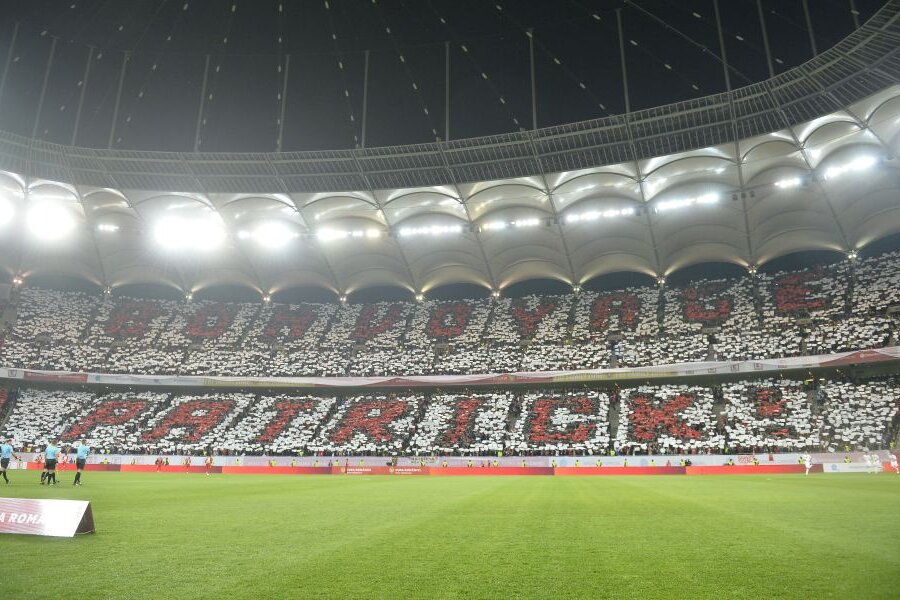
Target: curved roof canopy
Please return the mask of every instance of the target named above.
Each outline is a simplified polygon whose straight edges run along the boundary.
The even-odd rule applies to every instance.
[[[770,80],[728,93],[622,116],[509,135],[412,146],[326,152],[255,154],[191,154],[96,150],[56,145],[0,133],[0,266],[16,276],[42,272],[76,274],[108,287],[155,281],[191,291],[219,283],[245,284],[265,295],[288,287],[314,285],[344,294],[375,285],[395,285],[421,294],[446,283],[471,282],[498,290],[521,280],[550,277],[576,286],[601,274],[625,270],[661,277],[681,268],[706,261],[725,261],[752,267],[797,250],[828,249],[850,252],[900,229],[900,2],[894,0],[846,40],[810,62]]]

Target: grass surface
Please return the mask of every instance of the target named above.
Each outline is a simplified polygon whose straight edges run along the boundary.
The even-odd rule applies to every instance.
[[[0,536],[0,598],[11,600],[38,598],[516,598],[730,597],[737,598],[900,598],[900,477],[890,474],[669,477],[427,477],[285,476],[86,473],[83,487],[73,489],[71,472],[57,488],[39,487],[36,472],[11,471],[12,485],[0,487],[0,495],[11,497],[90,499],[98,533],[70,539]]]

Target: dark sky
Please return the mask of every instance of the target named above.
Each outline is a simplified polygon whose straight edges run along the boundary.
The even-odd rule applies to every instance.
[[[547,126],[624,112],[615,10],[622,8],[632,110],[708,95],[724,89],[712,0],[549,0],[543,1],[471,0],[235,0],[0,0],[0,69],[6,62],[15,24],[20,23],[0,102],[0,129],[61,143],[71,143],[89,46],[95,47],[76,144],[100,148],[108,145],[124,51],[129,51],[113,147],[189,151],[193,148],[206,54],[211,54],[200,149],[204,151],[270,151],[275,149],[286,59],[290,55],[283,137],[283,150],[347,149],[361,142],[364,52],[370,50],[366,146],[429,142],[445,133],[445,42],[450,42],[450,137],[459,138],[507,132],[532,125],[527,28],[534,28],[538,126]],[[737,87],[769,76],[755,0],[720,0],[733,85]],[[801,63],[812,56],[801,0],[763,0],[776,73]],[[849,0],[808,0],[818,51],[827,49],[854,29]],[[53,36],[58,40],[36,129],[35,121]],[[883,4],[882,0],[855,0],[862,22]]]

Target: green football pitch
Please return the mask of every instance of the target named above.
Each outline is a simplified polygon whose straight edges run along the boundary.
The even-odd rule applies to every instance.
[[[62,539],[7,535],[0,537],[0,598],[15,600],[35,598],[189,598],[642,598],[665,597],[698,598],[900,598],[900,475],[732,476],[515,477],[285,476],[86,473],[83,487],[71,487],[71,472],[57,488],[40,487],[35,472],[11,471],[12,485],[0,487],[0,495],[12,497],[90,499],[93,504],[97,534]]]

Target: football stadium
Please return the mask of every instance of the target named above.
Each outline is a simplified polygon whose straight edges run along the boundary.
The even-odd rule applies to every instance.
[[[0,598],[885,598],[900,593],[900,0],[204,0],[1,0],[0,43]]]

